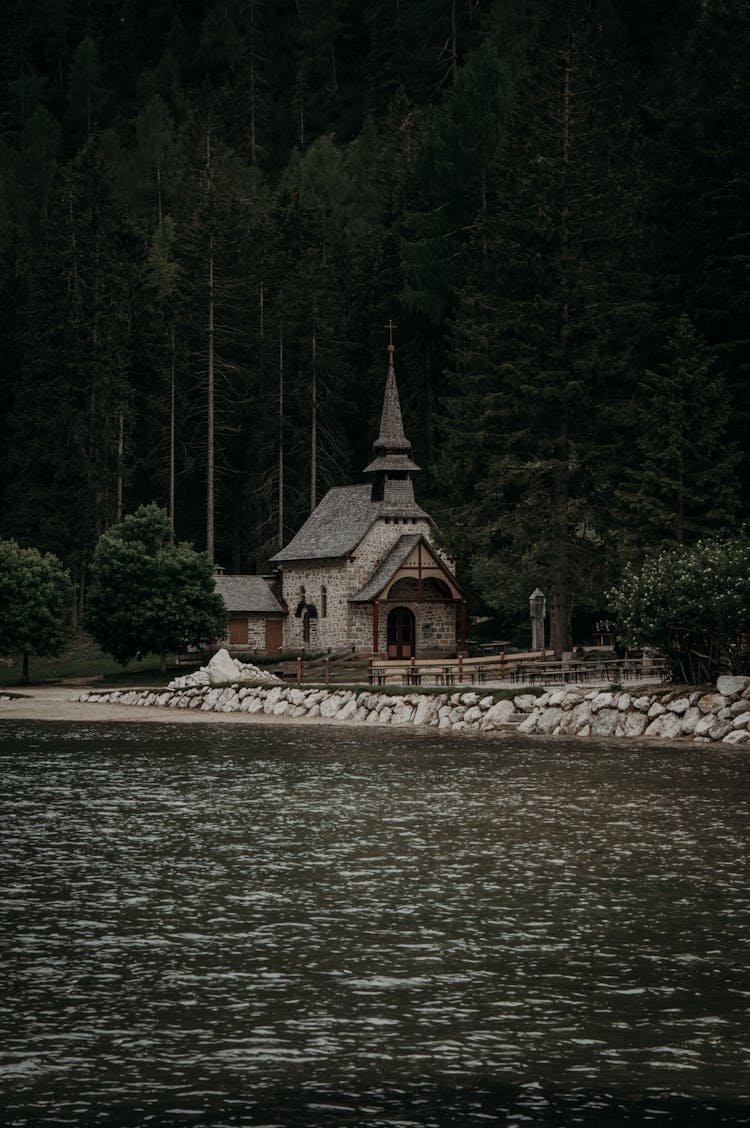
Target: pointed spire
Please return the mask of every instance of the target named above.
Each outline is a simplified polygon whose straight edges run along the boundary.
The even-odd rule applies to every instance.
[[[411,449],[411,442],[405,436],[395,373],[394,360],[395,347],[392,342],[393,323],[389,323],[387,327],[391,335],[388,351],[389,356],[388,367],[379,434],[373,445],[375,458],[365,470],[366,474],[378,472],[399,474],[416,472],[420,469],[408,456]]]
[[[411,444],[405,436],[394,367],[394,346],[390,343],[388,347],[389,361],[380,426],[379,435],[372,447],[376,454],[402,454],[408,452],[411,448]]]

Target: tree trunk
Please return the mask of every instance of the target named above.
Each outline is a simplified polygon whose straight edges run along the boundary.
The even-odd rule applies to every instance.
[[[79,566],[78,596],[77,603],[77,622],[80,622],[83,618],[85,608],[86,588],[86,564],[82,561]]]
[[[250,0],[249,12],[250,16],[250,40],[249,44],[250,56],[249,76],[250,84],[250,150],[251,162],[254,166],[257,162],[256,112],[256,61],[255,38],[255,5],[254,0]]]
[[[160,653],[160,674],[166,674],[167,671],[166,654],[163,650]]]
[[[562,458],[561,452],[559,465],[554,472],[553,494],[551,520],[553,524],[551,545],[552,561],[550,576],[550,646],[558,660],[562,657],[562,653],[571,649],[570,612],[570,566],[567,521],[568,493],[568,469]]]
[[[331,46],[331,65],[332,87],[332,92],[337,94],[338,90],[337,73],[335,49],[335,45],[332,41]]]
[[[277,541],[279,550],[283,549],[284,535],[284,353],[283,320],[279,327],[279,379],[278,402],[278,522]]]
[[[310,512],[317,507],[317,412],[318,407],[317,392],[317,348],[316,325],[316,297],[313,293],[313,321],[311,351],[311,420],[310,449]]]
[[[157,225],[158,231],[161,235],[163,220],[162,184],[161,159],[161,152],[157,150],[156,167],[157,205]]]
[[[116,506],[118,522],[122,520],[123,512],[123,474],[124,452],[124,414],[121,410],[118,419],[117,471],[117,502]]]
[[[232,493],[231,566],[232,573],[236,575],[241,573],[242,551],[242,480],[239,475],[234,475],[232,482]]]
[[[29,654],[24,652],[23,657],[22,672],[22,676],[21,680],[22,684],[29,684]]]
[[[214,414],[215,400],[214,393],[215,359],[214,354],[215,334],[214,241],[212,230],[209,235],[208,252],[208,303],[207,368],[207,495],[206,518],[206,552],[213,563],[215,554],[214,541],[215,517],[215,459]],[[213,175],[210,130],[206,131],[206,175],[210,205],[213,195]],[[213,214],[208,222],[213,223]]]
[[[175,523],[175,390],[175,331],[173,325],[170,331],[170,348],[171,352],[170,369],[170,429],[169,452],[169,510],[170,522],[173,530]]]
[[[568,522],[570,461],[567,392],[562,388],[563,401],[559,410],[555,460],[552,476],[550,524],[552,562],[550,576],[550,646],[558,660],[571,646],[570,613],[570,550]],[[570,54],[568,51],[564,72],[562,99],[562,150],[563,172],[561,188],[560,235],[563,257],[569,240],[567,189],[567,169],[569,157],[571,104],[570,91]],[[565,357],[568,332],[568,303],[565,297],[560,306],[559,329],[562,356]]]
[[[213,235],[209,240],[209,289],[208,334],[207,443],[207,552],[212,562],[214,559],[214,528],[215,518],[214,475],[215,471],[214,460],[214,274]]]

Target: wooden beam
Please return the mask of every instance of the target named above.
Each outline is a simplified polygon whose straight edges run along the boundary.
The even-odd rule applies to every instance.
[[[422,542],[420,541],[417,546],[418,552],[418,599],[421,603],[422,599],[423,590],[422,583]]]

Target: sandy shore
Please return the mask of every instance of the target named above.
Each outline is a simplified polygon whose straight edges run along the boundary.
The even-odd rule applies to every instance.
[[[293,724],[332,724],[328,718],[305,718],[273,717],[262,714],[203,712],[195,709],[190,710],[151,706],[146,708],[128,705],[90,703],[70,700],[81,692],[84,687],[52,687],[28,687],[10,689],[5,691],[24,695],[12,700],[0,700],[0,722],[17,720],[62,722],[86,724],[115,722],[177,724],[185,723],[232,724],[274,723]]]

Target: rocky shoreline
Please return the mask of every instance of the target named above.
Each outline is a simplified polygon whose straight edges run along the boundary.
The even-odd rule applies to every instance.
[[[589,690],[580,686],[562,686],[538,696],[524,691],[507,700],[496,700],[494,694],[470,690],[430,694],[418,693],[388,694],[362,689],[331,689],[278,685],[201,685],[155,691],[141,690],[86,691],[76,698],[81,702],[161,708],[276,718],[324,720],[334,723],[431,727],[450,732],[520,732],[525,734],[659,739],[663,740],[688,739],[695,743],[750,744],[750,677],[720,677],[715,689],[672,688],[620,690]]]
[[[687,687],[675,687],[648,692],[616,690],[583,692],[579,687],[564,687],[541,696],[518,728],[520,732],[555,735],[640,738],[670,740],[687,738],[696,743],[744,744],[750,742],[750,677],[719,677],[715,689],[695,689]]]

